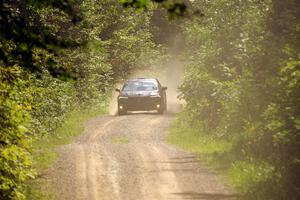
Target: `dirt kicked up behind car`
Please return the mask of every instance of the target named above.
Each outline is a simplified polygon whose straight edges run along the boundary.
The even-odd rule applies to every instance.
[[[121,89],[115,89],[119,94],[117,98],[118,110],[118,115],[123,115],[130,111],[151,111],[156,110],[159,114],[163,114],[167,109],[167,100],[166,93],[167,87],[161,86],[160,82],[156,79],[152,78],[138,78],[136,79],[131,79],[126,81]]]

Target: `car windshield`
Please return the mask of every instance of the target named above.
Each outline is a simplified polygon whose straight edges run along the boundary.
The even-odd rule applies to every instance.
[[[157,86],[155,82],[145,81],[129,81],[125,83],[122,90],[125,91],[150,91],[157,90]]]

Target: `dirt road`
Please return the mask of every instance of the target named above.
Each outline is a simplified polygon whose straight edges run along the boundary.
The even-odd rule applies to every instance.
[[[236,199],[221,182],[216,175],[212,173],[206,168],[200,165],[195,156],[184,152],[172,146],[165,143],[165,139],[170,122],[174,119],[174,115],[170,114],[160,115],[152,113],[145,114],[132,114],[124,116],[115,116],[111,115],[99,117],[89,121],[86,125],[85,131],[79,139],[74,143],[66,146],[61,149],[62,154],[61,158],[52,169],[51,180],[54,184],[57,193],[56,195],[57,199],[75,200],[156,200],[179,199],[205,199],[209,200],[232,199]]]

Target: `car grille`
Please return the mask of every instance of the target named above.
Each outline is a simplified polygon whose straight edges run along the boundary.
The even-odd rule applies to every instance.
[[[146,102],[144,101],[149,101],[150,99],[150,97],[148,96],[144,96],[146,97],[129,97],[129,99],[130,103],[135,104],[135,103],[138,104]]]

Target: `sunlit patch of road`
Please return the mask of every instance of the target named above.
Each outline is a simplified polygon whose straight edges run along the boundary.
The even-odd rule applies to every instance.
[[[165,143],[165,138],[170,124],[175,118],[174,114],[159,115],[155,113],[139,113],[122,116],[104,116],[96,118],[88,122],[84,133],[74,144],[68,145],[62,149],[62,155],[60,160],[54,167],[52,178],[57,191],[57,199],[120,200],[154,200],[177,199],[236,199],[230,191],[215,174],[206,168],[200,165],[195,156],[191,155]],[[118,137],[126,137],[127,143],[121,143],[111,142]],[[224,198],[211,198],[213,195],[222,194]],[[194,194],[208,194],[203,196]]]

